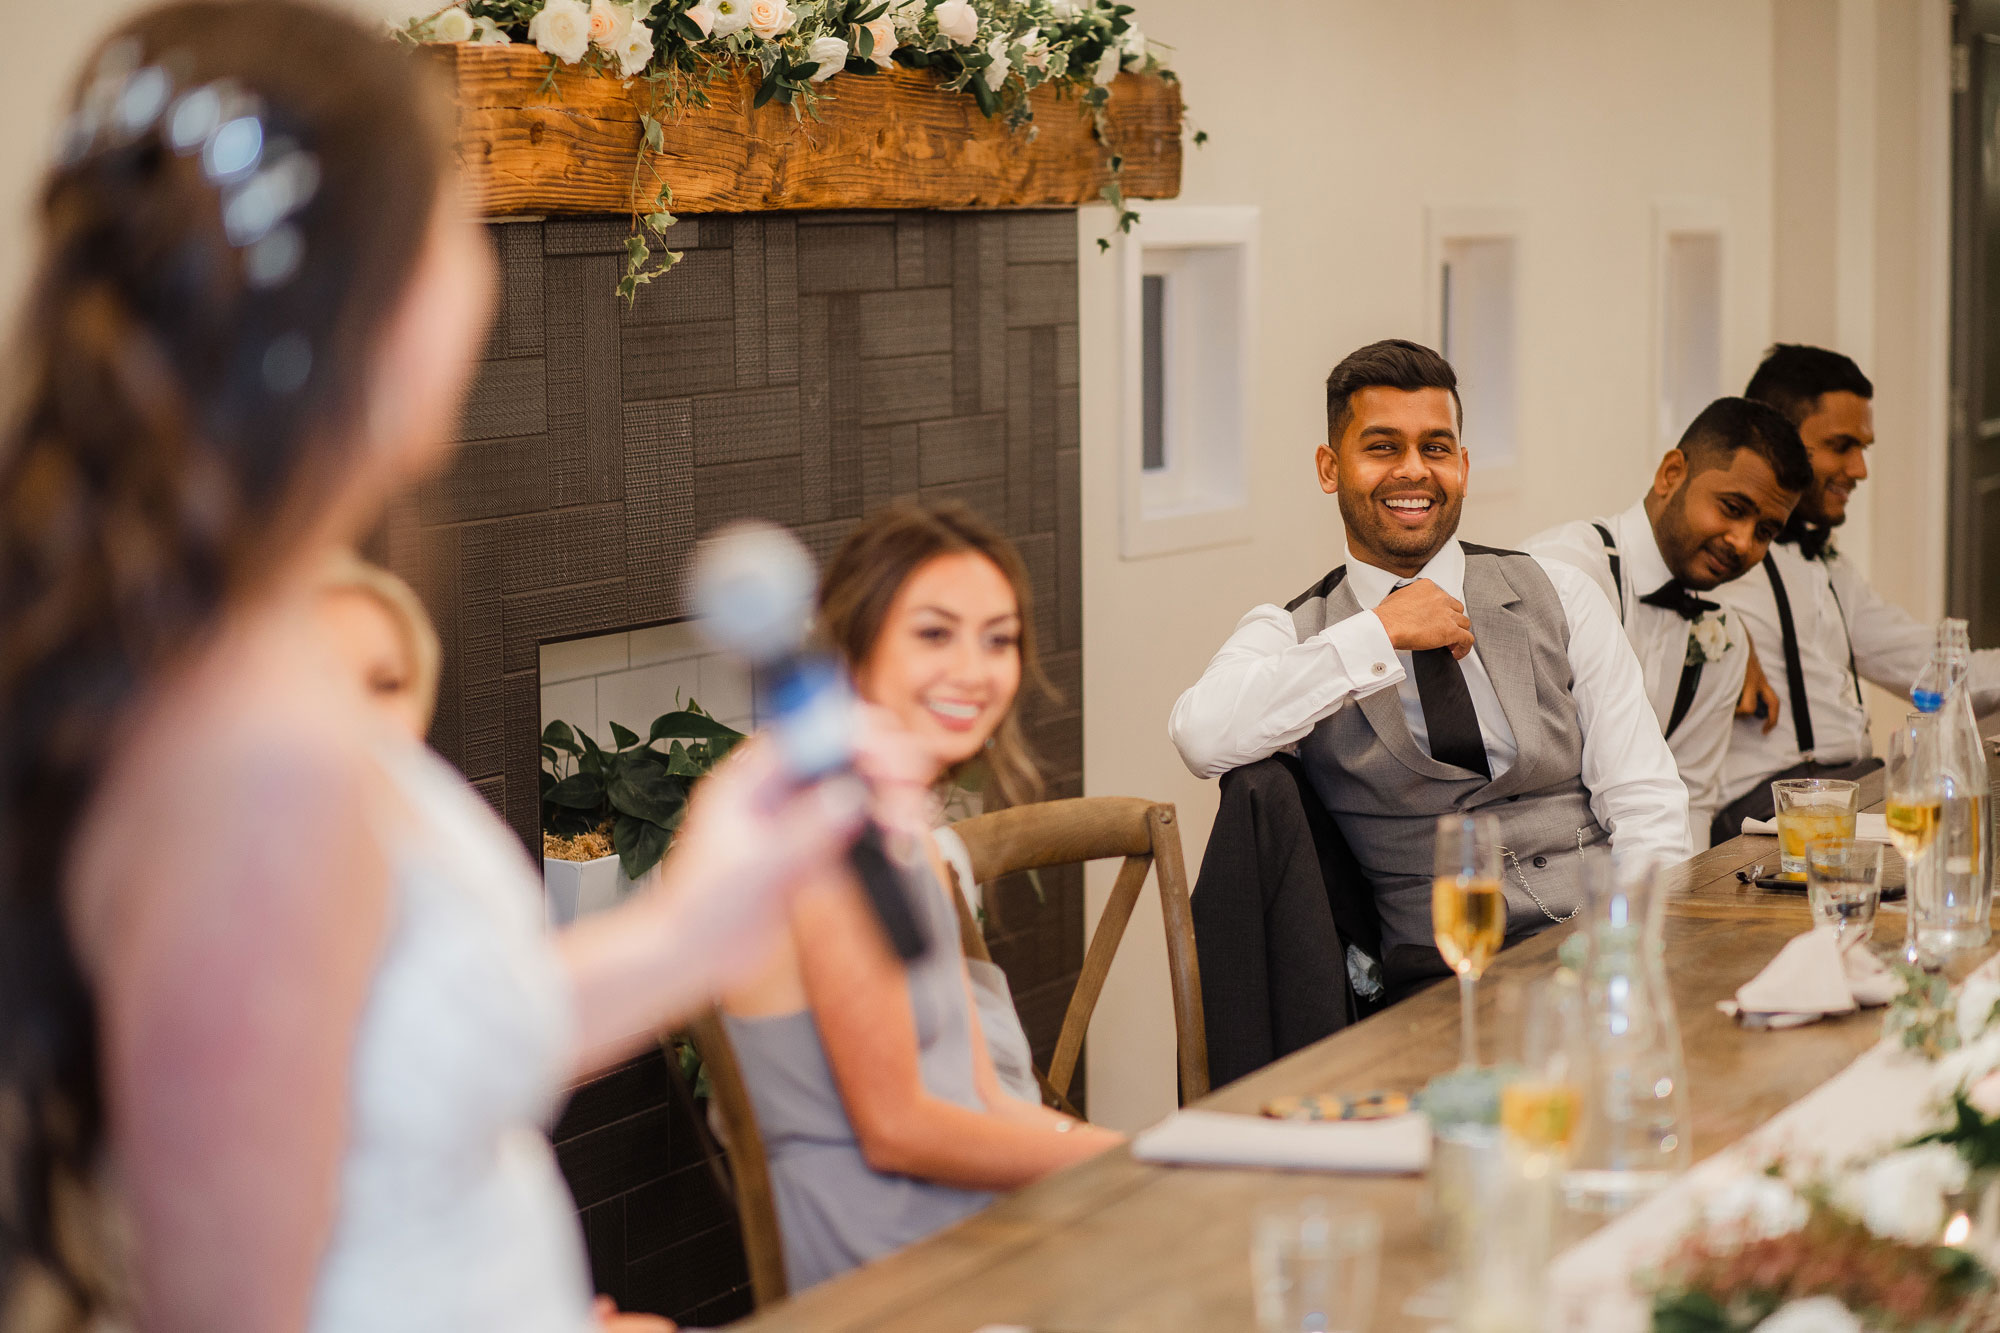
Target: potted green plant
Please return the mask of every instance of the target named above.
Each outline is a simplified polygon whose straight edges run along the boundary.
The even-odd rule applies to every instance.
[[[614,748],[601,747],[585,731],[561,720],[549,721],[542,734],[541,815],[549,921],[558,926],[613,903],[654,870],[669,848],[684,814],[690,791],[744,736],[689,700],[685,707],[655,718],[645,739],[616,721],[609,724]]]

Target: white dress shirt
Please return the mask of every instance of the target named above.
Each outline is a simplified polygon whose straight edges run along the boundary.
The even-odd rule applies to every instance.
[[[1867,715],[1849,661],[1862,677],[1904,698],[1931,657],[1938,629],[1879,597],[1861,574],[1830,543],[1820,559],[1808,560],[1795,543],[1773,543],[1769,551],[1782,579],[1796,632],[1814,739],[1814,759],[1825,764],[1848,764],[1873,754]],[[1737,800],[1773,774],[1803,762],[1791,709],[1788,671],[1770,575],[1761,566],[1717,591],[1744,621],[1767,679],[1783,705],[1779,724],[1765,735],[1761,719],[1744,718],[1736,723],[1724,772],[1724,802]],[[1975,711],[1984,714],[2000,704],[2000,648],[1972,653],[1968,670]]]
[[[1363,611],[1299,642],[1291,615],[1276,604],[1259,605],[1246,614],[1196,682],[1178,698],[1170,717],[1169,734],[1191,772],[1206,779],[1270,755],[1303,739],[1317,723],[1354,699],[1395,687],[1413,739],[1428,751],[1428,734],[1408,652],[1395,650],[1373,609],[1405,579],[1350,557],[1345,580]],[[1557,592],[1570,628],[1568,654],[1583,746],[1580,775],[1594,815],[1619,853],[1674,861],[1690,855],[1687,794],[1644,689],[1641,671],[1609,602],[1588,578],[1566,563],[1537,557]],[[1478,718],[1492,776],[1498,778],[1517,759],[1517,744],[1476,646],[1459,662]],[[1465,556],[1453,539],[1418,574],[1463,603]]]
[[[1586,574],[1619,609],[1625,634],[1640,662],[1647,696],[1663,731],[1672,717],[1693,625],[1677,613],[1640,600],[1674,577],[1658,548],[1656,535],[1642,500],[1616,516],[1560,525],[1528,539],[1523,550],[1565,562]],[[1721,656],[1703,667],[1692,703],[1668,742],[1688,793],[1692,841],[1697,851],[1708,847],[1711,820],[1722,803],[1723,772],[1749,656],[1742,618],[1724,611],[1705,614],[1719,620],[1726,636]],[[1610,555],[1593,523],[1609,528],[1620,559],[1620,579],[1612,578]],[[1694,594],[1720,602],[1713,592]]]

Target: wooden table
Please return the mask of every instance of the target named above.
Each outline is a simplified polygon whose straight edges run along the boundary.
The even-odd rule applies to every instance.
[[[1382,1282],[1375,1329],[1430,1328],[1432,1321],[1405,1315],[1405,1301],[1442,1274],[1442,1259],[1425,1234],[1426,1181],[1240,1170],[1172,1168],[1139,1163],[1122,1149],[1029,1187],[945,1232],[776,1307],[737,1327],[752,1330],[967,1333],[989,1323],[1025,1325],[1039,1333],[1164,1333],[1168,1330],[1245,1331],[1254,1327],[1248,1259],[1250,1219],[1258,1204],[1316,1195],[1377,1212],[1383,1223]],[[1741,885],[1735,872],[1761,862],[1776,870],[1776,838],[1745,836],[1709,850],[1670,870],[1665,959],[1684,1038],[1697,1158],[1721,1150],[1847,1065],[1881,1035],[1879,1010],[1778,1033],[1743,1031],[1715,1008],[1809,923],[1804,898]],[[1456,986],[1440,985],[1211,1095],[1200,1106],[1247,1113],[1281,1093],[1417,1088],[1456,1062],[1458,1017]],[[1565,929],[1553,929],[1501,955],[1479,986],[1482,1040],[1489,1052],[1509,1037],[1499,1022],[1527,983],[1551,973]],[[1903,912],[1884,907],[1877,928],[1888,939],[1902,938]],[[1864,805],[1880,805],[1880,774],[1863,785]],[[1901,883],[1901,863],[1890,848],[1885,883]]]

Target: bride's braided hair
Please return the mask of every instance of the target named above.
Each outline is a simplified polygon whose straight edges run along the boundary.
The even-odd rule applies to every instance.
[[[62,887],[77,828],[131,710],[152,682],[212,632],[224,607],[294,539],[356,439],[374,343],[409,281],[439,194],[448,140],[447,112],[402,54],[341,16],[299,0],[195,0],[154,9],[122,27],[86,70],[40,208],[41,247],[17,336],[0,448],[0,1321],[10,1292],[31,1267],[62,1282],[80,1312],[93,1305],[88,1258],[64,1241],[63,1199],[87,1196],[104,1130],[94,1004],[65,928]]]

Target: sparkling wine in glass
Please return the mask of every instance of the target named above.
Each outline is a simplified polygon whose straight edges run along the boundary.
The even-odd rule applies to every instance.
[[[1918,941],[1920,915],[1929,910],[1935,897],[1933,853],[1942,812],[1943,784],[1939,761],[1937,718],[1935,713],[1911,712],[1891,734],[1885,776],[1885,821],[1889,835],[1905,862],[1908,905],[1904,958],[1913,965],[1921,962]]]
[[[1434,937],[1441,954],[1459,978],[1461,997],[1461,1069],[1478,1067],[1475,984],[1504,941],[1507,912],[1501,887],[1499,825],[1494,816],[1474,814],[1441,816],[1437,824],[1432,905]]]

